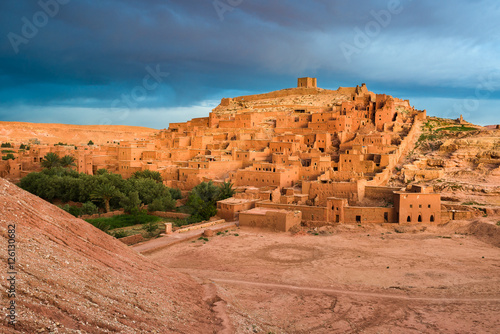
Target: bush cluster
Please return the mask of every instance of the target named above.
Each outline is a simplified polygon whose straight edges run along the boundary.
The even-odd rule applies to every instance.
[[[139,208],[142,204],[147,205],[152,204],[156,199],[161,205],[161,210],[168,210],[175,207],[175,201],[172,197],[172,191],[161,183],[149,178],[136,178],[124,179],[118,174],[109,173],[105,170],[99,170],[97,175],[89,175],[65,168],[55,167],[38,172],[32,173],[21,179],[19,186],[23,189],[48,201],[60,200],[64,202],[70,201],[84,203],[82,209],[86,212],[94,212],[90,205],[94,201],[107,210],[124,208],[127,213],[138,213]],[[76,213],[77,209],[71,209]]]

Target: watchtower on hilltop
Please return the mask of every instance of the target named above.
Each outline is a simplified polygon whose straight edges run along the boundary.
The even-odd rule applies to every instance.
[[[298,78],[298,88],[317,88],[317,79],[315,78],[306,77],[302,78]]]

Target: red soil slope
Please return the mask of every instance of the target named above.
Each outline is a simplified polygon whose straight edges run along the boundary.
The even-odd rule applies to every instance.
[[[83,221],[72,216],[54,206],[0,178],[0,223],[1,295],[2,321],[0,325],[0,333],[27,333],[48,332],[71,333],[145,333],[214,333],[219,329],[208,304],[202,300],[203,288],[188,276],[171,271],[154,263],[133,251],[120,242]],[[8,224],[15,224],[16,258],[16,298],[8,297]],[[16,301],[17,321],[15,330],[8,325],[8,306],[11,299]]]

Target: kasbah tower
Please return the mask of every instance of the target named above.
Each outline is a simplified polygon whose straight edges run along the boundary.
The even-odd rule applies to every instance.
[[[311,221],[319,224],[344,223],[353,224],[376,223],[415,224],[421,223],[436,224],[445,222],[447,214],[442,215],[440,195],[425,187],[391,188],[387,184],[396,166],[414,145],[419,128],[426,117],[426,111],[416,110],[409,101],[370,92],[365,84],[354,87],[341,87],[335,90],[317,88],[317,78],[298,78],[297,87],[262,94],[222,99],[220,104],[206,117],[193,119],[183,123],[173,123],[149,138],[87,147],[35,145],[12,160],[1,163],[0,177],[20,178],[33,171],[40,170],[40,161],[49,152],[75,156],[78,172],[93,174],[102,167],[127,178],[137,171],[148,170],[161,172],[165,185],[187,191],[203,181],[211,181],[217,184],[228,181],[234,184],[237,191],[234,197],[218,202],[218,216],[229,221],[240,219],[241,225],[268,226],[285,231],[302,221]],[[388,203],[384,207],[370,206],[374,199]]]

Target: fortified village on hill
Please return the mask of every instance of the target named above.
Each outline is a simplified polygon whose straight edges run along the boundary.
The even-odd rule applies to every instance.
[[[318,226],[331,223],[361,224],[365,223],[436,224],[453,219],[457,212],[442,210],[440,195],[425,187],[415,186],[404,188],[386,187],[396,166],[414,145],[421,126],[426,119],[426,111],[416,110],[408,101],[368,91],[366,85],[332,90],[318,88],[316,78],[299,78],[297,88],[285,89],[264,94],[226,98],[206,117],[193,119],[183,123],[171,123],[169,127],[146,139],[116,142],[103,145],[50,146],[41,144],[31,144],[29,150],[17,152],[15,159],[0,162],[0,176],[17,180],[31,172],[41,170],[40,162],[47,153],[54,152],[60,156],[70,155],[75,158],[78,172],[93,174],[101,168],[128,178],[136,171],[148,170],[161,172],[165,185],[187,191],[204,181],[233,182],[237,191],[234,197],[218,202],[218,216],[229,221],[240,220],[240,225],[263,226],[285,231],[301,222],[309,222]]]

